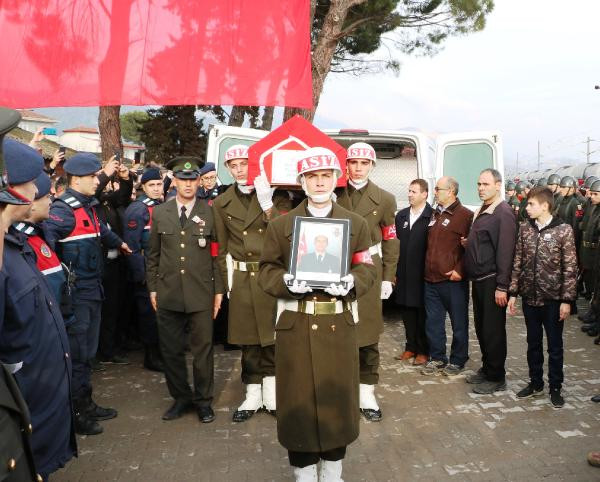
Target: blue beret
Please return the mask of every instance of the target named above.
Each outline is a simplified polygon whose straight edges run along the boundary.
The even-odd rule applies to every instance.
[[[67,174],[78,176],[87,176],[95,173],[101,169],[101,164],[97,156],[91,153],[78,153],[67,160],[64,164],[64,169]]]
[[[9,185],[17,185],[29,182],[35,180],[42,171],[44,166],[43,157],[34,149],[13,139],[5,138],[3,141],[3,150],[6,170]]]
[[[43,171],[35,180],[35,184],[38,190],[37,195],[36,193],[35,199],[39,199],[43,197],[49,193],[51,189],[51,181],[49,176]]]
[[[210,172],[215,171],[216,171],[215,164],[211,162],[207,162],[200,170],[200,176],[202,176]]]
[[[161,174],[159,169],[155,168],[149,168],[144,171],[141,178],[141,183],[143,184],[149,181],[154,180],[162,180]]]

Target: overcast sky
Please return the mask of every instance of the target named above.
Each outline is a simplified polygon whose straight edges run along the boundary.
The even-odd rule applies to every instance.
[[[565,163],[567,159],[585,163],[585,139],[589,136],[598,142],[591,142],[592,161],[600,162],[600,92],[593,87],[600,82],[600,0],[495,0],[496,5],[483,32],[448,40],[443,51],[433,58],[402,58],[402,68],[399,76],[381,75],[356,78],[338,75],[328,79],[317,113],[329,124],[341,123],[354,127],[393,129],[408,126],[443,132],[465,130],[498,129],[503,134],[505,164],[509,169],[519,152],[520,166],[535,168],[537,164],[537,140],[541,142],[542,164]]]

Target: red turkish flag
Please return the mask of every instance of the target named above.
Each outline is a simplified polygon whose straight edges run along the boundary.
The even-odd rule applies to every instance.
[[[213,104],[224,105],[274,105],[304,107],[312,107],[309,9],[311,0],[106,0],[82,1],[36,0],[0,0],[0,66],[0,105],[19,108],[59,106]]]
[[[307,252],[307,244],[305,234],[303,231],[300,240],[298,244],[297,261],[297,265],[299,265],[302,258]]]

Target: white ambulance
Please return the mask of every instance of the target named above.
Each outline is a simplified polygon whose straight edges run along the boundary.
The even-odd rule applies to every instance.
[[[413,179],[420,178],[427,180],[429,187],[429,202],[433,201],[433,188],[437,179],[443,176],[452,176],[459,182],[459,198],[464,205],[474,210],[481,205],[477,192],[477,180],[481,170],[492,167],[504,174],[501,137],[499,133],[491,131],[454,133],[448,134],[432,134],[416,129],[391,130],[323,129],[325,133],[346,148],[352,143],[362,141],[370,144],[375,148],[377,156],[377,165],[370,178],[379,186],[395,195],[399,209],[408,206],[407,196],[408,186]],[[229,184],[233,181],[223,163],[224,152],[233,144],[243,144],[250,145],[267,135],[268,131],[246,128],[215,125],[210,129],[207,152],[207,161],[216,163],[220,184]]]

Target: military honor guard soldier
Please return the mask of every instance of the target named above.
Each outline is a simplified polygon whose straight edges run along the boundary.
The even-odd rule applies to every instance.
[[[202,423],[211,423],[215,417],[212,407],[214,384],[213,323],[220,307],[223,294],[223,285],[216,259],[218,249],[212,209],[205,200],[197,198],[201,159],[194,157],[176,157],[165,166],[173,171],[176,194],[175,198],[154,208],[152,212],[152,222],[146,258],[146,279],[152,305],[157,312],[158,333],[168,391],[175,401],[163,416],[163,420],[172,420],[195,408],[199,419]],[[185,354],[186,324],[189,328],[189,342],[193,360],[193,391],[188,382],[187,369]]]
[[[279,441],[286,448],[297,481],[317,481],[317,463],[321,463],[319,481],[341,481],[342,463],[348,445],[359,436],[359,364],[357,320],[353,315],[353,302],[367,294],[378,278],[369,250],[371,239],[367,223],[362,217],[347,210],[332,201],[332,196],[337,180],[342,174],[336,155],[326,148],[310,148],[298,162],[298,179],[308,198],[287,214],[272,220],[268,227],[260,264],[259,284],[268,293],[278,299],[278,317],[276,328],[277,428]],[[350,253],[352,257],[350,274],[342,278],[343,284],[332,284],[324,290],[314,290],[303,281],[299,282],[288,272],[294,219],[298,216],[308,216],[351,220]]]
[[[235,182],[213,202],[217,234],[219,242],[219,263],[223,277],[226,281],[229,295],[228,332],[228,343],[241,346],[242,381],[246,386],[246,398],[233,414],[233,421],[242,423],[263,407],[272,414],[276,410],[275,387],[274,326],[275,298],[264,292],[257,282],[260,256],[263,251],[266,230],[270,221],[292,207],[288,194],[274,191],[262,175],[254,180],[254,186],[248,186],[248,147],[243,145],[234,145],[225,152],[224,162]]]
[[[379,337],[383,330],[382,299],[388,299],[393,291],[392,283],[395,277],[399,253],[399,241],[396,236],[395,218],[396,202],[393,195],[377,186],[369,177],[377,162],[374,148],[367,143],[359,142],[347,147],[347,164],[348,186],[337,192],[337,204],[363,217],[367,221],[372,243],[370,250],[378,275],[377,281],[371,289],[358,303],[358,313],[360,321],[358,325],[358,334],[360,361],[360,410],[368,421],[380,421],[383,416],[374,395],[374,388],[379,378]]]
[[[160,170],[156,168],[150,168],[142,173],[141,180],[142,194],[126,208],[123,218],[123,234],[124,240],[132,250],[132,255],[127,258],[128,272],[132,282],[140,337],[144,345],[145,354],[143,366],[147,369],[154,371],[163,371],[162,357],[160,353],[156,315],[151,303],[146,282],[145,254],[147,254],[152,223],[152,213],[154,208],[161,203],[163,191],[163,183]]]
[[[92,400],[91,361],[96,354],[99,340],[102,302],[104,295],[102,283],[103,259],[102,245],[111,248],[119,248],[123,254],[131,254],[129,247],[97,217],[96,207],[100,202],[94,197],[99,181],[96,174],[102,167],[97,156],[87,153],[73,155],[65,162],[64,169],[67,174],[68,187],[64,194],[54,200],[50,208],[49,218],[42,225],[45,239],[50,249],[56,252],[60,260],[76,275],[72,291],[74,321],[67,328],[72,356],[73,374],[71,387],[75,414],[75,432],[84,435],[100,434],[103,429],[97,422],[117,417],[117,410],[100,407]]]

